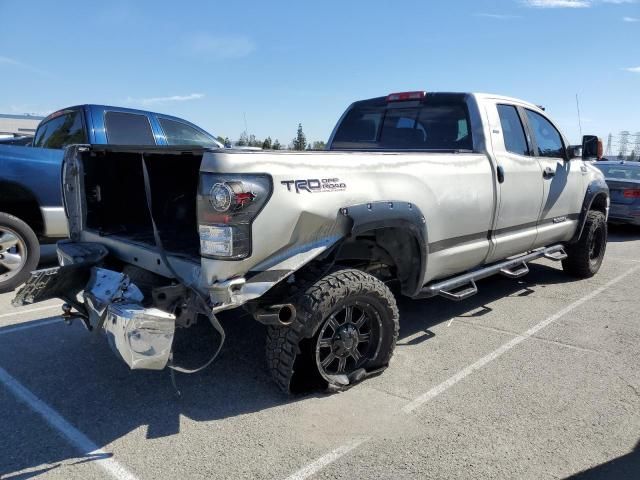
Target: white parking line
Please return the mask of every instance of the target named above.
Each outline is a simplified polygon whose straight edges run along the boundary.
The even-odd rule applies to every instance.
[[[84,455],[88,458],[95,458],[95,463],[102,468],[112,477],[118,480],[137,480],[137,477],[130,472],[123,466],[111,457],[110,459],[110,454],[101,449],[81,432],[68,422],[59,414],[41,400],[9,374],[4,369],[0,367],[0,382],[4,385],[20,400],[41,416],[48,424],[60,433],[75,447]]]
[[[578,307],[591,300],[636,271],[640,270],[640,265],[629,270],[547,318],[525,332],[511,340],[489,354],[463,369],[448,379],[418,397],[402,408],[403,413],[410,413],[447,390],[454,385],[532,336]],[[347,443],[337,448],[290,476],[285,480],[302,480],[311,476],[364,443],[369,439],[365,438],[360,440]]]
[[[405,413],[410,413],[448,389],[474,372],[494,360],[543,329],[585,303],[599,295],[607,289],[621,281],[633,272],[640,270],[640,266],[631,269],[610,281],[601,287],[593,291],[537,324],[522,334],[517,336],[511,340],[477,361],[463,369],[451,377],[415,399],[401,409]]]
[[[0,314],[0,318],[4,318],[19,315],[28,313],[32,313],[46,310],[56,308],[60,309],[62,305],[63,304],[55,304],[57,305],[52,305],[24,310],[20,310],[16,309],[16,310],[10,313],[2,314]]]
[[[369,439],[367,437],[358,439],[352,441],[339,447],[325,455],[291,475],[285,480],[303,480],[308,478],[316,473],[326,466],[332,463],[356,448]]]

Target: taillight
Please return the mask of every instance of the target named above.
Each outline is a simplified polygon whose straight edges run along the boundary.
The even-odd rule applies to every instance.
[[[640,198],[640,189],[625,189],[622,195],[626,198]]]
[[[254,220],[266,203],[272,192],[272,181],[270,176],[262,174],[245,175],[201,173],[198,197],[198,217],[200,241],[200,252],[202,256],[218,259],[237,260],[248,257],[251,253],[252,242],[251,227]]]
[[[426,95],[424,91],[412,91],[410,92],[401,92],[389,94],[386,98],[387,102],[405,101],[412,100],[420,100],[424,99]]]

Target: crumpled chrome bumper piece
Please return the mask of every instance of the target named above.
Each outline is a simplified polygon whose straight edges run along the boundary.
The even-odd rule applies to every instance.
[[[213,306],[213,313],[238,307],[250,301],[262,296],[277,284],[287,278],[293,272],[289,270],[271,271],[257,272],[249,278],[239,277],[215,283],[209,287],[209,295]]]
[[[104,328],[110,345],[120,356],[131,369],[142,369],[161,370],[168,364],[175,331],[175,315],[155,308],[144,308],[141,303],[144,297],[138,287],[124,274],[101,268],[92,267],[91,278],[83,293],[86,308],[92,325]]]
[[[66,243],[58,251],[63,266],[33,272],[31,278],[18,292],[12,302],[14,306],[21,306],[59,297],[69,304],[65,318],[69,321],[79,317],[88,329],[95,331],[104,330],[112,347],[131,369],[145,369],[160,370],[166,367],[169,360],[174,336],[176,319],[175,315],[156,308],[147,308],[143,306],[144,297],[139,288],[124,274],[95,266],[107,255],[106,248],[96,244]],[[70,314],[71,306],[75,307],[78,313]]]
[[[131,369],[163,370],[167,364],[170,356],[175,330],[175,315],[153,308],[145,309],[140,304],[115,303],[108,306],[103,327],[106,333],[110,345],[120,356]]]

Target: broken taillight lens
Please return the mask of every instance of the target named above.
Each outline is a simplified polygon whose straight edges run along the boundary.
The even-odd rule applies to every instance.
[[[253,221],[265,205],[272,192],[272,181],[270,176],[265,174],[238,175],[228,174],[201,173],[198,197],[198,217],[200,241],[200,252],[202,256],[215,259],[236,260],[246,258],[251,254],[252,240],[251,230]]]

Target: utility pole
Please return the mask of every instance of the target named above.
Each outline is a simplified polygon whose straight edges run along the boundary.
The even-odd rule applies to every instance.
[[[632,160],[640,160],[640,132],[636,132],[634,135],[634,147],[633,149],[635,153],[635,158],[632,158]]]
[[[619,155],[622,159],[626,159],[628,152],[629,140],[630,132],[628,131],[624,131],[620,132],[620,151]]]
[[[609,133],[608,138],[606,150],[605,155],[607,158],[612,154],[612,141],[613,137],[612,133]]]

